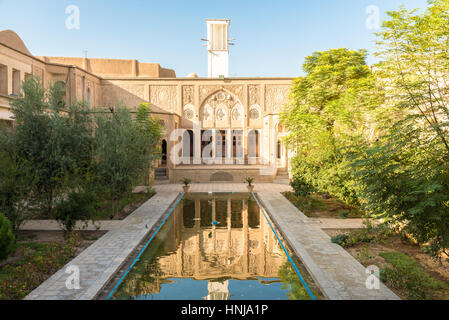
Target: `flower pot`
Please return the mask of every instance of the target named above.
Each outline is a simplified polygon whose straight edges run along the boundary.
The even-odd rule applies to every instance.
[[[252,193],[254,190],[254,185],[248,185],[247,188],[250,193]]]
[[[190,186],[183,186],[183,189],[185,193],[188,193],[190,190]]]

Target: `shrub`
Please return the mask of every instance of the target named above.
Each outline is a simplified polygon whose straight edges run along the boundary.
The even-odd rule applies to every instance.
[[[346,234],[340,234],[331,238],[331,242],[339,245],[343,247],[347,247],[348,245],[348,241],[350,240],[348,235]]]
[[[339,214],[339,218],[342,219],[346,219],[349,215],[351,213],[345,210],[341,210]]]
[[[354,245],[358,243],[368,243],[373,242],[377,243],[385,240],[396,233],[386,224],[381,224],[374,226],[368,221],[364,221],[365,228],[360,229],[349,232],[349,234],[341,234],[336,236],[331,239],[332,242],[339,244],[343,247],[349,247]]]
[[[297,177],[293,177],[295,178],[290,182],[290,184],[294,190],[296,196],[306,196],[310,195],[310,193],[314,191],[314,187],[303,180]]]
[[[94,204],[95,200],[94,196],[88,192],[83,191],[81,192],[72,192],[68,194],[66,199],[61,200],[56,206],[55,211],[55,217],[63,227],[64,231],[69,232],[73,231],[76,225],[76,221],[86,221],[90,219],[94,216],[95,210]]]
[[[14,249],[15,239],[14,235],[12,231],[11,223],[6,219],[4,215],[0,213],[0,260],[2,260],[6,259],[13,250]]]

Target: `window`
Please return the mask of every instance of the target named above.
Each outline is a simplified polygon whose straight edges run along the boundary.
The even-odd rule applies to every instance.
[[[58,95],[58,102],[60,107],[63,107],[65,103],[66,93],[66,85],[64,81],[56,81],[55,84],[56,89],[57,87]]]
[[[91,106],[91,90],[89,87],[87,90],[87,105],[89,109]]]
[[[20,93],[21,80],[20,77],[20,71],[15,69],[13,69],[12,78],[13,76],[12,90],[12,94],[17,95]]]
[[[8,93],[8,77],[7,68],[5,65],[1,65],[0,63],[0,94],[7,95]]]
[[[211,27],[211,37],[210,41],[211,45],[211,50],[227,50],[227,25],[225,24],[212,24]]]

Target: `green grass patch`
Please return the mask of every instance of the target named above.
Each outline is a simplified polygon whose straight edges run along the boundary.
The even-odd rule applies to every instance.
[[[391,287],[402,291],[408,299],[417,299],[419,300],[432,298],[432,291],[447,289],[447,284],[430,276],[412,257],[400,252],[384,252],[378,254],[393,266],[391,267],[387,267],[381,270],[381,280]]]

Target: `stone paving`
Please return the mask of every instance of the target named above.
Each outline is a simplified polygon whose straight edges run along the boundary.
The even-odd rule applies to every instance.
[[[345,250],[337,244],[331,243],[329,236],[318,227],[316,222],[312,221],[301,212],[279,193],[269,192],[261,192],[257,195],[273,220],[281,231],[283,236],[289,243],[292,249],[302,262],[328,299],[335,300],[366,300],[370,299],[383,300],[394,300],[399,299],[394,293],[381,283],[379,289],[367,289],[366,282],[368,275],[365,268]]]
[[[92,300],[118,269],[126,259],[138,245],[167,209],[173,202],[179,194],[178,192],[163,192],[154,196],[124,220],[123,220],[120,228],[110,231],[98,240],[68,264],[56,273],[28,295],[25,299],[30,300]],[[75,266],[79,267],[80,275],[80,290],[71,290],[66,288],[66,281],[71,274],[65,272],[68,266]]]
[[[359,218],[349,218],[345,219],[331,218],[308,218],[308,223],[317,227],[321,229],[359,229],[364,227],[363,219]]]

